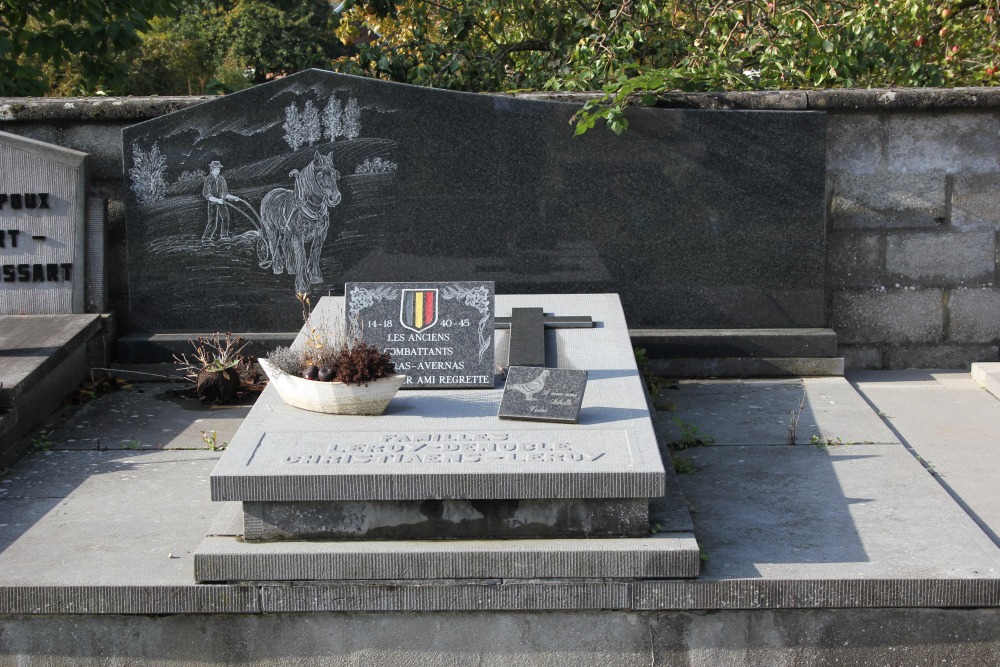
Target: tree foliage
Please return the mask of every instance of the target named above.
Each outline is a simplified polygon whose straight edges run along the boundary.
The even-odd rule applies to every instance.
[[[1000,75],[1000,41],[997,34],[998,0],[476,0],[203,0],[0,0],[0,94],[72,93],[102,87],[109,92],[173,94],[228,91],[314,66],[415,84],[470,91],[546,90],[603,92],[579,115],[578,131],[584,131],[603,118],[615,132],[625,128],[624,106],[637,101],[652,102],[658,92],[798,88],[995,85]],[[348,110],[338,109],[347,124]]]
[[[228,43],[228,54],[243,63],[253,82],[259,83],[275,76],[292,73],[313,67],[324,67],[344,50],[335,34],[338,19],[329,0],[237,0],[227,15],[225,39]]]
[[[208,92],[225,92],[312,67],[324,67],[346,50],[335,34],[338,16],[328,0],[0,0],[0,95],[75,94],[102,91],[119,94],[202,94]]]
[[[462,90],[506,90],[524,88],[559,90],[602,90],[607,96],[590,104],[577,128],[583,131],[603,117],[616,132],[624,128],[623,106],[629,101],[661,91],[741,90],[795,88],[995,85],[999,68],[996,0],[866,0],[825,2],[812,0],[621,0],[613,3],[588,0],[550,0],[539,5],[525,0],[487,0],[473,4],[459,0],[376,0],[366,3],[349,4],[339,30],[347,42],[369,33],[372,38],[358,43],[356,54],[335,63],[340,70],[399,81]]]
[[[807,3],[796,0],[776,0],[746,3],[724,3],[695,23],[697,34],[689,47],[671,66],[647,68],[637,64],[622,69],[603,86],[604,96],[590,102],[578,116],[577,133],[585,131],[601,118],[617,133],[627,126],[622,110],[631,101],[653,102],[655,93],[671,90],[781,89],[792,88],[919,87],[997,85],[1000,57],[996,4],[981,0],[922,2],[915,0],[874,0],[854,4],[833,2]]]
[[[50,87],[49,79],[53,72],[72,63],[83,83],[91,90],[121,87],[127,76],[127,69],[117,55],[141,42],[140,31],[148,29],[150,17],[168,13],[177,5],[179,0],[0,0],[0,95],[40,95]]]
[[[224,88],[239,88],[242,83],[242,69],[237,63],[229,67],[233,72],[226,71],[227,59],[226,37],[227,11],[223,6],[211,1],[181,0],[182,4],[175,15],[158,17],[151,20],[148,28],[142,35],[142,43],[126,58],[130,74],[122,92],[130,94],[202,94]]]
[[[569,74],[584,76],[576,66],[575,53],[580,41],[595,33],[589,20],[602,14],[597,6],[592,15],[581,0],[484,0],[477,2],[449,0],[370,0],[364,3],[346,2],[338,33],[343,41],[356,47],[354,53],[333,63],[341,71],[422,85],[461,90],[488,91],[544,87],[549,80]]]
[[[169,94],[226,92],[312,67],[324,67],[346,50],[335,35],[337,16],[328,0],[180,0],[182,4],[176,15],[155,20],[143,37],[143,43],[132,58],[128,92],[134,94]]]

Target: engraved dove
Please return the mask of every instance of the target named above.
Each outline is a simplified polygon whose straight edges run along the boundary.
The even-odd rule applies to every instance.
[[[511,384],[511,388],[516,390],[522,393],[527,401],[531,401],[536,400],[532,397],[544,388],[545,381],[549,374],[549,370],[543,370],[536,378],[528,382]]]

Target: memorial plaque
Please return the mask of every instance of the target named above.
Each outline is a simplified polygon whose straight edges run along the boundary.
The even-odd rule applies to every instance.
[[[629,129],[619,137],[599,127],[578,138],[568,122],[581,105],[438,90],[310,69],[124,129],[123,136],[130,317],[134,332],[290,331],[298,326],[297,292],[339,296],[346,282],[494,281],[498,294],[619,293],[631,327],[752,328],[825,326],[826,114],[819,112],[768,112],[629,108]]]
[[[502,419],[573,423],[577,421],[587,382],[587,371],[581,370],[512,366],[508,370],[498,415]]]
[[[365,340],[390,353],[396,366],[396,372],[408,376],[401,389],[441,388],[448,387],[492,388],[495,382],[494,339],[494,285],[490,282],[456,282],[452,283],[347,283],[346,288],[346,317],[360,326]]]
[[[87,169],[87,154],[0,131],[0,272],[0,315],[84,313],[85,309],[85,273],[84,269]]]

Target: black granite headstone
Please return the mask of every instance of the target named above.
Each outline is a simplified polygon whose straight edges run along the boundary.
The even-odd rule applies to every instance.
[[[300,326],[297,292],[340,294],[344,282],[493,280],[499,293],[618,293],[632,327],[825,327],[825,117],[824,113],[629,109],[629,129],[618,137],[600,127],[576,138],[568,121],[580,105],[437,90],[309,70],[124,129],[130,332],[289,331]]]
[[[426,283],[347,283],[345,306],[347,320],[358,325],[365,340],[391,353],[397,372],[408,376],[402,389],[417,389],[450,387],[493,388],[495,380],[494,341],[494,284],[489,282]]]
[[[499,418],[508,419],[573,423],[577,421],[587,382],[587,371],[583,370],[513,366],[508,369],[506,381],[498,413]]]

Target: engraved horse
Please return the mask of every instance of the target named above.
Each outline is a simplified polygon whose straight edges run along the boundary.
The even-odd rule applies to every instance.
[[[266,194],[260,203],[261,236],[267,247],[269,257],[261,257],[260,267],[270,266],[276,275],[285,272],[295,276],[295,292],[308,292],[310,284],[323,283],[320,262],[322,250],[330,224],[329,209],[339,204],[342,196],[337,185],[340,175],[334,167],[331,154],[324,156],[317,151],[313,159],[304,169],[291,171],[289,176],[294,178],[293,189],[276,188]]]

